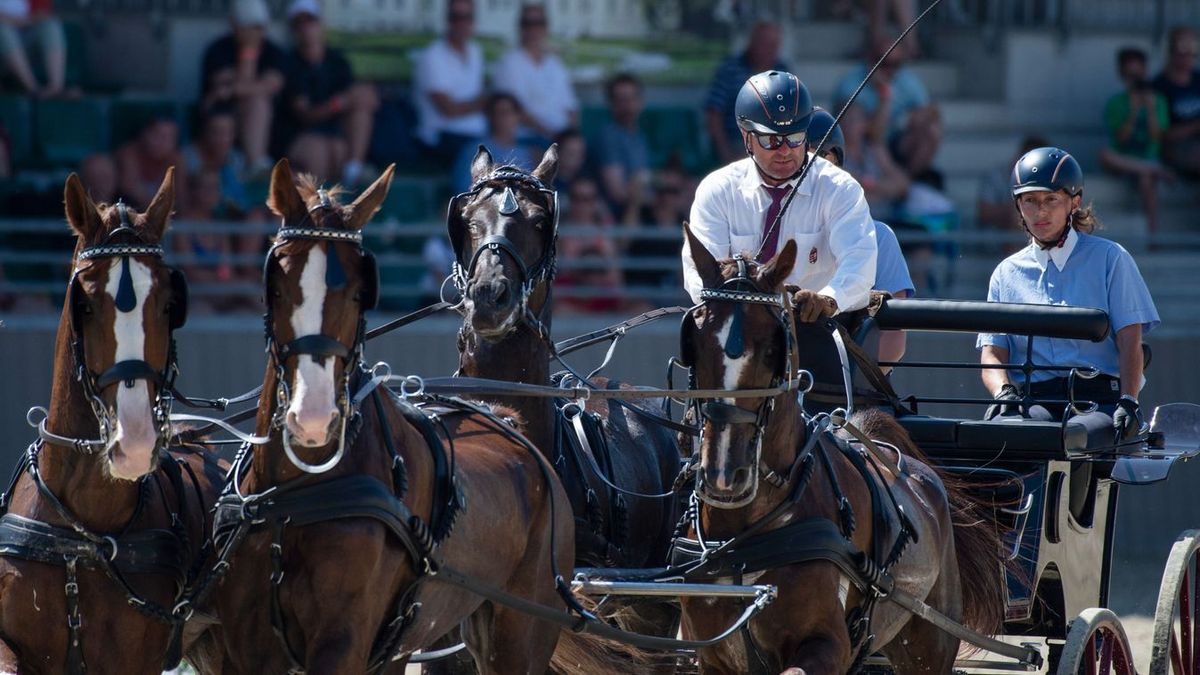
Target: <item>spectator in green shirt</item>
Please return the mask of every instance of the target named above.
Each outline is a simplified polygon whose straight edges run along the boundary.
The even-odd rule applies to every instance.
[[[1161,179],[1174,181],[1174,174],[1159,162],[1161,137],[1169,122],[1169,111],[1166,99],[1152,89],[1147,78],[1147,55],[1142,49],[1127,46],[1118,52],[1117,61],[1119,77],[1125,85],[1125,90],[1111,97],[1105,106],[1104,119],[1109,138],[1109,145],[1101,151],[1100,159],[1104,168],[1116,174],[1131,175],[1136,178],[1139,193],[1146,216],[1148,231],[1152,233],[1156,230],[1158,218],[1157,182]]]

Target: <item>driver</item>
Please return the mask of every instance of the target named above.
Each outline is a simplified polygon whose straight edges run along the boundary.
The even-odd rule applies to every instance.
[[[862,190],[855,179],[824,159],[808,155],[807,129],[814,110],[808,90],[794,74],[780,71],[767,71],[752,76],[740,90],[735,103],[735,116],[748,157],[711,172],[698,186],[690,215],[691,231],[718,260],[744,253],[766,263],[791,238],[797,245],[799,258],[786,283],[801,289],[794,291],[793,302],[798,320],[808,322],[866,306],[875,277],[877,256],[874,225]],[[698,302],[702,283],[686,244],[682,253],[685,287],[694,302]],[[778,224],[773,227],[782,205],[791,191],[796,193]],[[803,182],[796,181],[807,162],[813,164]]]
[[[1095,307],[1107,311],[1112,329],[1103,342],[1039,337],[1033,340],[1033,362],[1039,364],[1094,367],[1102,373],[1093,380],[1075,379],[1075,396],[1099,404],[1098,413],[1110,416],[1118,442],[1131,439],[1143,425],[1137,396],[1144,382],[1142,337],[1160,323],[1155,305],[1134,260],[1121,245],[1091,234],[1098,224],[1091,206],[1081,207],[1084,178],[1079,163],[1067,152],[1058,148],[1043,147],[1029,151],[1018,160],[1012,173],[1012,194],[1024,228],[1030,236],[1030,244],[998,264],[991,277],[987,301]],[[1008,370],[984,369],[981,380],[997,402],[1018,402],[1025,394],[1035,399],[1068,399],[1068,380],[1057,372],[1034,372],[1028,392],[1011,382]],[[977,343],[983,364],[1021,364],[1025,360],[1027,337],[1002,334],[980,334]],[[1032,405],[1030,417],[1060,422],[1066,413],[1064,405]],[[989,408],[987,418],[1017,412],[1013,403],[997,403]]]

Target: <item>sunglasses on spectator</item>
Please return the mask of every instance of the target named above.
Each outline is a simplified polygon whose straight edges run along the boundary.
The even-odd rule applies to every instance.
[[[449,21],[454,22],[462,22],[473,21],[474,17],[474,13],[450,13],[448,16]]]
[[[752,134],[756,139],[761,148],[768,150],[775,150],[781,147],[786,143],[789,148],[798,148],[805,144],[806,140],[806,132],[799,132],[787,135],[767,134]]]
[[[547,23],[546,18],[524,18],[520,21],[520,25],[524,27],[544,27]]]

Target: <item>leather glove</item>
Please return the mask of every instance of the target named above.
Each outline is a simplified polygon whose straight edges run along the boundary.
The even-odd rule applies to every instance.
[[[1118,402],[1113,415],[1113,425],[1118,443],[1130,440],[1137,436],[1143,426],[1143,422],[1139,404],[1136,399],[1128,395],[1123,395]]]
[[[801,322],[812,323],[824,318],[833,316],[837,311],[838,306],[834,299],[806,289],[797,289],[793,291],[792,300],[796,319]]]
[[[998,402],[989,406],[985,413],[985,420],[991,420],[999,416],[1011,415],[1019,413],[1019,408],[1018,404],[1022,400],[1022,396],[1016,386],[1010,383],[1005,383],[994,398]]]

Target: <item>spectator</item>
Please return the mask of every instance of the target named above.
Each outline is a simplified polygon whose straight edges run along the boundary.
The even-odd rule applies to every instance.
[[[639,238],[636,234],[626,248],[628,254],[635,259],[655,259],[665,262],[659,269],[630,270],[626,276],[626,282],[632,286],[647,286],[659,288],[679,289],[682,285],[677,262],[680,247],[681,225],[688,218],[693,189],[677,158],[673,158],[657,175],[651,201],[641,209],[637,220],[625,224],[632,226],[640,226],[645,232],[662,235],[661,238]],[[655,260],[642,260],[648,265]]]
[[[77,92],[68,92],[66,88],[66,42],[62,23],[53,13],[49,0],[0,0],[0,52],[4,65],[20,84],[27,94],[43,97],[54,97]],[[40,50],[46,82],[42,84],[38,82],[25,49],[34,42]]]
[[[644,192],[649,184],[649,142],[638,126],[643,107],[642,83],[631,74],[623,73],[611,78],[606,86],[610,120],[601,130],[598,142],[592,144],[599,150],[599,166],[604,192],[612,208],[626,220],[629,212],[638,213],[644,198]]]
[[[1167,100],[1170,116],[1170,125],[1164,134],[1163,159],[1167,165],[1192,179],[1200,178],[1200,69],[1196,69],[1197,43],[1197,34],[1191,27],[1180,26],[1172,29],[1169,35],[1167,61],[1163,71],[1153,80],[1153,85]]]
[[[327,47],[318,0],[293,0],[287,14],[294,42],[294,51],[289,55],[278,128],[285,139],[286,154],[304,170],[330,180],[339,177],[349,187],[357,186],[361,178],[372,134],[374,115],[379,106],[379,97],[373,85],[355,81],[350,64],[340,51]]]
[[[480,141],[489,151],[498,164],[512,164],[526,171],[532,171],[540,158],[540,154],[535,156],[530,148],[519,143],[517,136],[523,110],[514,95],[506,93],[499,93],[489,96],[485,109],[488,126],[488,135]],[[454,165],[453,176],[455,188],[459,191],[467,191],[471,185],[471,164],[479,148],[464,145]]]
[[[1022,229],[1019,211],[1014,206],[1011,191],[1011,168],[1003,167],[991,171],[981,180],[976,205],[977,222],[982,227],[990,228],[1003,232],[1008,232]],[[1022,156],[1039,147],[1047,147],[1053,145],[1046,139],[1035,134],[1023,139],[1019,149],[1009,164],[1015,164]],[[1010,252],[1017,250],[1013,247]]]
[[[79,168],[79,176],[91,199],[98,204],[104,203],[111,204],[116,202],[118,198],[118,172],[116,163],[111,155],[104,153],[94,153],[84,158],[81,162]]]
[[[1109,135],[1109,146],[1101,150],[1100,161],[1104,168],[1115,173],[1133,175],[1137,180],[1138,190],[1146,216],[1148,232],[1157,231],[1158,215],[1157,183],[1159,179],[1173,179],[1173,174],[1159,162],[1161,136],[1169,123],[1169,114],[1166,99],[1152,89],[1147,79],[1147,55],[1139,48],[1123,48],[1118,52],[1117,61],[1119,77],[1125,85],[1125,90],[1111,97],[1105,106],[1104,119]]]
[[[905,49],[896,49],[880,66],[868,84],[855,100],[855,104],[861,106],[871,120],[872,133],[889,148],[893,155],[910,176],[919,180],[927,179],[941,139],[941,124],[939,108],[931,101],[928,91],[917,75],[905,66]],[[892,35],[879,35],[869,41],[870,46],[864,63],[845,75],[836,88],[835,100],[847,100],[863,80],[869,70],[891,45]]]
[[[232,32],[220,38],[208,46],[203,56],[201,109],[205,110],[220,104],[230,104],[236,110],[243,151],[251,174],[261,174],[270,170],[272,162],[268,152],[274,100],[283,88],[286,59],[283,51],[265,36],[269,15],[265,0],[234,0],[231,18]]]
[[[231,282],[234,276],[230,258],[232,250],[231,238],[227,233],[207,231],[206,227],[214,221],[227,218],[222,191],[222,176],[218,170],[202,169],[186,176],[188,200],[179,218],[188,225],[178,230],[173,237],[174,249],[184,262],[183,269],[189,281],[200,286]],[[213,311],[229,309],[229,299],[212,296],[201,296],[191,304],[197,309]]]
[[[118,148],[115,154],[118,171],[118,191],[134,207],[140,210],[147,208],[157,191],[163,176],[168,168],[181,165],[181,155],[178,144],[178,125],[172,117],[160,116],[151,120],[134,138]],[[177,191],[176,203],[186,203],[186,189]]]
[[[770,21],[760,21],[751,28],[746,48],[741,54],[728,56],[721,62],[714,75],[704,107],[706,127],[719,163],[726,164],[742,158],[745,153],[740,132],[735,120],[734,105],[737,94],[745,82],[754,74],[768,70],[789,71],[788,67],[779,57],[781,41],[781,30],[778,24]]]
[[[572,262],[556,276],[556,287],[569,289],[555,309],[567,313],[618,312],[628,305],[622,297],[624,283],[619,265],[619,250],[612,232],[613,221],[596,183],[589,178],[580,178],[570,187],[564,221],[573,231],[559,240],[559,259]]]
[[[902,29],[907,27],[913,23],[916,15],[916,0],[866,0],[869,40],[881,36],[887,36],[888,17],[889,13],[897,26]],[[919,50],[917,46],[917,35],[915,31],[905,40],[912,40],[910,50],[911,56],[916,56]],[[898,49],[906,48],[902,44]]]
[[[186,183],[190,177],[206,172],[212,172],[218,175],[221,210],[225,213],[224,217],[239,218],[251,208],[245,190],[243,179],[246,169],[244,156],[235,148],[236,134],[236,120],[232,107],[219,106],[202,113],[196,129],[194,142],[181,150],[180,183]]]
[[[559,162],[558,169],[554,182],[554,189],[566,194],[570,185],[578,178],[584,176],[594,179],[594,170],[588,153],[587,142],[581,132],[576,129],[568,129],[557,135],[554,140],[558,147]]]
[[[523,110],[522,122],[527,129],[526,134],[540,140],[540,145],[547,145],[549,139],[577,124],[579,106],[568,71],[559,57],[547,51],[547,19],[545,6],[541,4],[525,4],[521,7],[519,23],[519,46],[510,50],[501,57],[494,70],[494,85],[496,90],[513,94]]]
[[[897,203],[907,194],[911,185],[911,180],[901,167],[894,161],[884,144],[870,133],[869,122],[862,108],[856,105],[847,110],[839,123],[845,139],[844,157],[840,165],[856,179],[862,187],[873,214],[881,218],[890,218]],[[820,138],[813,138],[809,142],[815,147]]]
[[[450,0],[447,9],[447,29],[444,37],[427,47],[417,58],[415,90],[419,123],[418,136],[432,160],[449,164],[456,159],[463,146],[477,142],[486,132],[486,121],[483,111],[487,99],[484,87],[484,58],[481,48],[472,38],[474,31],[474,4],[469,0]]]

